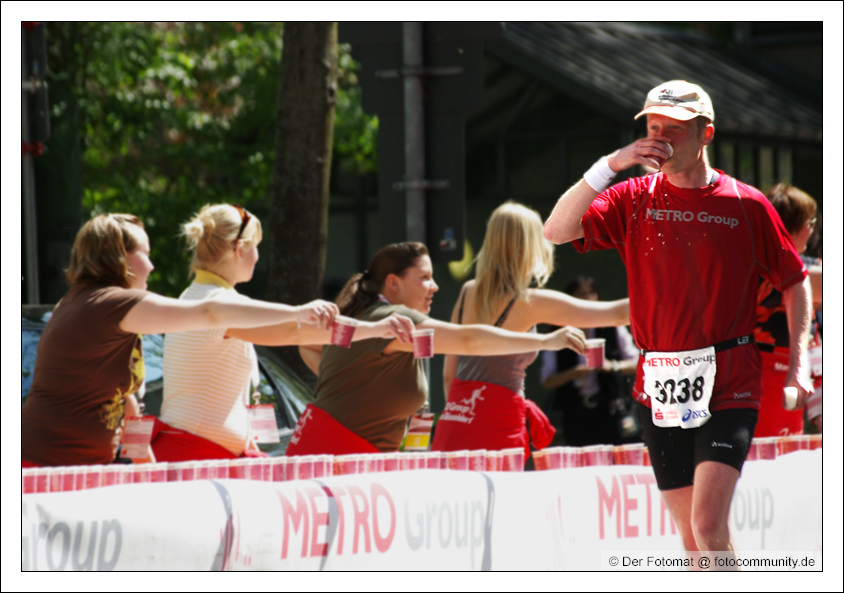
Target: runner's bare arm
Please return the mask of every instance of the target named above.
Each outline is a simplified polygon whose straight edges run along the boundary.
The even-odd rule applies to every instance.
[[[557,244],[562,244],[584,237],[582,218],[597,195],[609,186],[615,174],[637,164],[651,166],[658,163],[648,157],[657,156],[664,162],[670,155],[668,145],[671,139],[661,136],[657,136],[650,138],[642,138],[598,161],[583,177],[561,196],[545,224],[545,238]]]
[[[808,343],[811,319],[811,305],[812,301],[811,282],[808,276],[802,281],[783,291],[783,301],[785,305],[789,328],[790,346],[789,370],[786,377],[785,386],[797,387],[798,392],[797,409],[802,408],[809,393],[813,391],[812,383],[809,372],[810,366],[808,358]]]

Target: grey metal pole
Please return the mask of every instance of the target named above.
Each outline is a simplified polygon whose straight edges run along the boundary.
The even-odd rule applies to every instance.
[[[23,179],[23,191],[24,195],[23,206],[25,249],[25,277],[27,281],[27,299],[29,304],[40,304],[39,293],[37,237],[34,170],[33,157],[31,153],[27,152],[22,155]],[[28,90],[22,85],[22,103],[21,107],[22,135],[22,142],[28,144],[30,140],[28,104]],[[22,35],[22,84],[27,78],[28,73],[26,64],[25,37]]]
[[[425,216],[425,190],[422,186],[425,179],[424,97],[422,76],[423,58],[423,24],[419,22],[404,22],[403,27],[404,95],[406,193],[407,215],[407,238],[411,241],[426,242]]]

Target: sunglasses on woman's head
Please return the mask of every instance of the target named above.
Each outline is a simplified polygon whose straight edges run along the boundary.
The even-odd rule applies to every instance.
[[[239,241],[245,229],[251,218],[244,208],[236,204],[233,204],[233,207],[237,209],[241,217],[241,224],[237,235],[234,241],[234,249],[236,249],[238,241]]]

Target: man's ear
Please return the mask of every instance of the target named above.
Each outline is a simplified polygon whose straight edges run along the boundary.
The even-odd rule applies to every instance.
[[[704,128],[703,133],[703,144],[707,145],[712,142],[714,138],[715,130],[714,125],[710,123]]]

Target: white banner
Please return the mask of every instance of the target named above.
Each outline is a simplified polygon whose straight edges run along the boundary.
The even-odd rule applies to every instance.
[[[682,557],[681,541],[659,493],[650,467],[606,466],[523,473],[422,470],[342,476],[287,482],[226,480],[119,485],[77,492],[22,495],[22,570],[594,570],[625,569],[608,565],[609,557],[641,557],[651,551]],[[797,451],[774,460],[746,462],[733,501],[729,525],[737,550],[783,552],[808,551],[821,556],[821,451]]]

